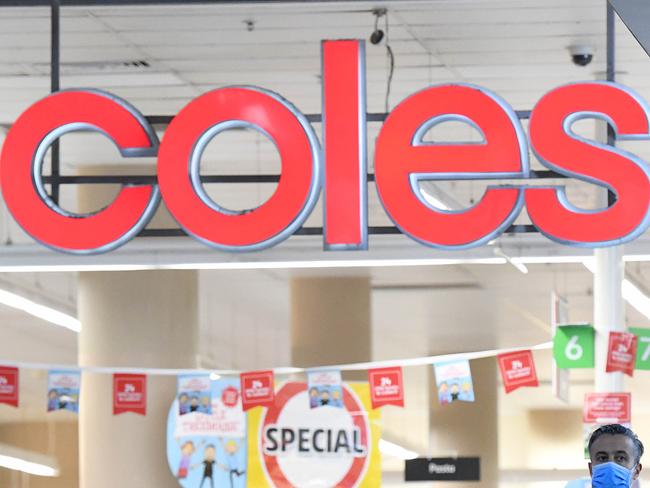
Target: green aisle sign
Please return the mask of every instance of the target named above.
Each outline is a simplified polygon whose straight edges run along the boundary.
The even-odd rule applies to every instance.
[[[630,328],[629,331],[638,337],[637,352],[635,367],[638,370],[650,370],[650,328]]]
[[[578,368],[593,368],[595,360],[594,357],[594,344],[595,340],[593,327],[586,325],[567,325],[558,327],[554,338],[553,349],[553,355],[558,367],[563,369]]]

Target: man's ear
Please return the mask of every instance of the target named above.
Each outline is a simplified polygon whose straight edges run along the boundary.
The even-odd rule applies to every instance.
[[[592,476],[592,463],[590,462],[589,461],[588,465],[590,477]]]
[[[642,465],[640,464],[638,464],[635,469],[635,472],[633,478],[635,480],[639,478],[640,473],[642,470]]]

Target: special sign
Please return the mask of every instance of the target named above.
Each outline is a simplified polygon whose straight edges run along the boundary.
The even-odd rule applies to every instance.
[[[251,486],[284,488],[306,486],[326,488],[335,486],[344,488],[381,486],[380,457],[378,450],[379,432],[379,413],[370,409],[368,384],[343,385],[343,408],[337,408],[329,405],[314,409],[310,408],[308,389],[306,383],[287,383],[277,391],[274,404],[268,410],[256,409],[249,412],[249,482]]]
[[[95,90],[71,90],[55,93],[32,105],[16,120],[7,135],[0,158],[0,184],[7,207],[20,226],[37,241],[56,250],[80,254],[111,251],[134,237],[147,225],[162,200],[185,232],[206,244],[224,251],[251,251],[272,247],[292,235],[308,219],[324,187],[324,249],[329,250],[367,249],[367,182],[365,56],[363,41],[324,41],[322,45],[323,109],[322,146],[303,113],[279,95],[262,88],[237,86],[215,89],[191,101],[170,123],[160,144],[152,127],[136,109],[115,95]],[[479,246],[500,236],[525,208],[534,225],[549,239],[574,246],[599,247],[629,242],[641,235],[650,225],[650,173],[645,162],[626,151],[581,138],[573,130],[574,123],[585,118],[603,118],[615,128],[618,139],[646,139],[650,138],[649,106],[631,89],[612,83],[591,81],[560,86],[542,97],[531,112],[528,139],[514,111],[504,100],[485,88],[465,83],[430,86],[404,100],[389,114],[377,138],[374,159],[376,188],[385,210],[400,231],[426,246],[452,250]],[[44,156],[52,143],[67,132],[96,130],[111,138],[124,157],[157,156],[157,184],[125,185],[112,203],[96,213],[80,215],[67,212],[48,196],[41,177]],[[223,131],[250,127],[269,137],[277,148],[281,161],[281,177],[271,198],[257,208],[240,212],[221,207],[206,194],[199,175],[201,155],[211,139]],[[590,210],[576,208],[568,200],[563,186],[526,186],[526,180],[530,179],[529,146],[543,165],[556,172],[613,191],[617,201],[606,209]],[[470,208],[451,211],[435,207],[424,198],[419,182],[456,179],[467,180],[508,179],[517,183],[489,186],[482,198]],[[424,140],[430,129],[449,120],[471,125],[483,136],[480,144]]]

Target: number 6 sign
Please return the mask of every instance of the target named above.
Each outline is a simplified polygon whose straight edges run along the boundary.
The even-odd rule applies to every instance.
[[[567,325],[558,327],[554,339],[553,350],[554,358],[559,368],[565,369],[574,368],[590,368],[594,367],[594,328],[588,325]]]

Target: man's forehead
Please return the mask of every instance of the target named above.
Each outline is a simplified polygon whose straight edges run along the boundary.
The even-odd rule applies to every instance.
[[[620,434],[616,434],[612,435],[608,434],[603,434],[594,441],[591,447],[591,452],[594,453],[601,451],[610,453],[620,451],[624,451],[631,454],[634,453],[635,446],[633,441],[630,437]]]

